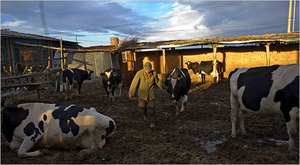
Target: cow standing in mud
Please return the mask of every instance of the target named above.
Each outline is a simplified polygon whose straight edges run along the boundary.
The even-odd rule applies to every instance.
[[[65,69],[62,73],[63,81],[64,90],[66,94],[65,99],[69,99],[68,98],[72,99],[71,92],[72,89],[75,82],[75,80],[78,85],[78,89],[77,96],[79,96],[81,92],[81,88],[83,83],[83,81],[87,80],[91,80],[91,73],[92,75],[93,71],[88,69],[86,71],[75,68],[73,69],[67,68],[69,69]]]
[[[244,117],[243,115],[244,111],[272,113],[282,113],[285,120],[289,137],[289,151],[295,151],[295,138],[297,134],[297,128],[296,119],[299,118],[299,64],[293,64],[291,65],[276,65],[268,67],[246,68],[239,68],[230,73],[229,77],[230,79],[230,88],[231,92],[230,96],[232,117],[231,115],[232,127],[232,137],[236,138],[236,123],[239,118],[240,124],[240,129],[242,134],[245,135],[246,133],[244,125]]]
[[[119,97],[121,96],[122,90],[122,73],[120,69],[110,68],[101,73],[103,85],[107,94],[109,98],[112,98],[113,103],[115,100],[116,91],[116,87],[118,87],[120,91],[119,92]]]
[[[192,70],[194,74],[195,74],[201,78],[203,84],[206,80],[205,79],[206,75],[212,75],[213,73],[213,61],[200,61],[200,63],[196,62],[191,62],[189,61],[185,63],[187,66],[187,68]],[[217,61],[216,67],[217,71],[216,78],[216,82],[218,82],[223,79],[224,65],[224,64],[219,61]]]
[[[8,142],[11,149],[18,152],[18,157],[23,157],[38,156],[48,152],[50,152],[44,148],[48,149],[53,148],[76,149],[77,147],[84,149],[79,152],[80,159],[83,159],[85,155],[89,154],[98,148],[102,148],[106,142],[106,138],[110,137],[115,132],[116,126],[114,120],[107,116],[98,113],[95,108],[88,108],[77,105],[62,105],[38,103],[26,103],[15,106],[4,106],[1,112],[2,120],[2,132]],[[30,151],[34,146],[42,148],[42,150]]]
[[[181,106],[180,112],[183,112],[188,100],[188,98],[187,94],[190,89],[191,85],[191,79],[187,69],[174,68],[167,76],[167,80],[166,78],[165,84],[168,88],[167,91],[170,95],[170,97],[169,98],[174,101],[174,104],[176,108],[176,115],[179,115],[179,109],[177,103],[180,99],[182,97],[183,97],[182,104],[182,108]]]

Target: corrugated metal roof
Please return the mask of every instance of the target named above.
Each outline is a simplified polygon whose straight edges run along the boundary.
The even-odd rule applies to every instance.
[[[127,48],[128,49],[150,49],[161,48],[159,49],[167,48],[182,47],[186,46],[201,45],[205,45],[220,44],[224,43],[229,44],[236,44],[251,43],[272,42],[294,42],[299,43],[299,31],[296,32],[286,33],[269,34],[261,35],[241,36],[227,37],[208,39],[197,39],[169,41],[149,42],[144,42],[136,44],[138,45],[133,45]]]
[[[58,39],[54,38],[40,35],[28,33],[23,33],[10,30],[5,29],[1,29],[1,37],[18,38],[24,38],[37,40],[41,40],[56,41],[61,41]],[[74,43],[76,42],[66,41],[64,39],[64,42],[69,42]]]

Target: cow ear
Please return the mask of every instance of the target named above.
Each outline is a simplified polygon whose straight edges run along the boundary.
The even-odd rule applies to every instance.
[[[113,76],[117,76],[117,73],[116,72],[112,72],[112,73]]]
[[[100,73],[100,74],[103,78],[105,75],[105,73]]]

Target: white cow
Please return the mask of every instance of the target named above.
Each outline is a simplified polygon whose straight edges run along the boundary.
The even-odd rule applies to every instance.
[[[23,104],[20,104],[16,106],[4,106],[2,111],[3,117],[2,131],[12,150],[17,151],[19,157],[39,156],[44,152],[40,150],[29,152],[29,150],[34,146],[38,146],[42,148],[60,148],[71,149],[79,147],[85,149],[81,151],[79,156],[83,156],[91,150],[91,149],[102,148],[106,142],[106,138],[111,136],[115,132],[116,126],[114,120],[107,116],[98,113],[95,108],[87,108],[76,105],[62,105],[38,103],[27,103]]]
[[[243,111],[274,113],[278,112],[283,114],[287,127],[289,138],[289,150],[291,151],[295,150],[295,137],[297,134],[296,118],[299,117],[299,64],[293,64],[291,65],[276,65],[268,67],[246,68],[240,68],[230,73],[229,77],[230,81],[231,96],[230,94],[232,117],[231,115],[232,127],[232,137],[236,138],[236,122],[238,118],[240,121],[240,129],[242,134],[246,134],[244,123]]]

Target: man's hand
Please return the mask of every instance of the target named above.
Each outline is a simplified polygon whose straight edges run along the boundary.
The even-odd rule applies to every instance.
[[[132,97],[132,95],[128,94],[129,99],[133,98]]]

